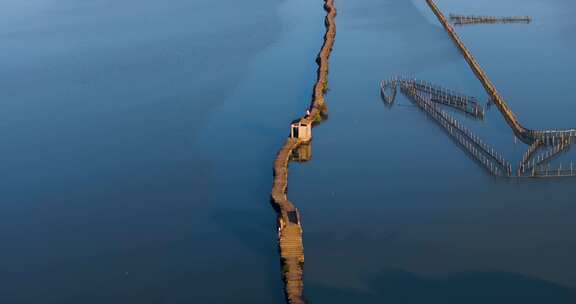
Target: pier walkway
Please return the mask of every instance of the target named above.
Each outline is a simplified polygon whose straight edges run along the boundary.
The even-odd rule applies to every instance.
[[[288,181],[288,166],[291,153],[301,143],[296,139],[288,138],[279,152],[274,163],[274,178],[273,187],[271,195],[274,206],[279,215],[278,220],[278,229],[279,245],[283,275],[285,284],[285,291],[288,303],[299,304],[303,304],[303,283],[302,279],[304,258],[304,252],[302,238],[302,231],[298,209],[288,199],[286,194]]]
[[[317,74],[317,79],[314,85],[312,100],[305,115],[291,124],[291,134],[279,151],[274,162],[273,172],[274,177],[271,195],[271,202],[277,212],[278,240],[286,300],[288,304],[305,304],[303,274],[304,268],[304,250],[302,238],[302,227],[300,213],[293,203],[287,197],[289,163],[298,149],[304,147],[310,143],[311,137],[311,129],[314,124],[320,122],[327,111],[324,97],[328,84],[328,61],[335,41],[336,31],[335,17],[336,11],[334,0],[324,0],[324,8],[326,12],[325,23],[326,30],[321,48],[316,59],[318,65]],[[294,134],[292,128],[295,124],[304,127],[308,131],[306,139],[300,137],[301,133]],[[297,157],[297,159],[307,159],[309,153],[304,157]]]
[[[544,144],[552,144],[553,141],[576,136],[576,129],[564,130],[552,130],[544,131],[527,129],[521,124],[506,102],[488,76],[481,67],[475,58],[465,45],[449,22],[433,0],[426,0],[427,3],[463,55],[470,67],[482,84],[493,102],[497,107],[517,137],[525,143],[530,144],[538,139],[542,140]]]

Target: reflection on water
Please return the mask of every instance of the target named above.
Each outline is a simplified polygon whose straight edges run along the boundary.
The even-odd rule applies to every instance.
[[[447,107],[458,113],[463,114],[468,118],[484,119],[484,110],[475,97],[470,97],[430,83],[413,79],[396,77],[381,82],[381,96],[389,108],[394,104],[398,85],[401,90],[411,101],[425,112],[453,139],[475,160],[480,164],[492,175],[502,177],[517,178],[524,177],[541,178],[546,177],[550,178],[571,177],[576,176],[573,161],[567,166],[560,163],[558,167],[550,170],[550,162],[568,150],[574,142],[576,131],[564,131],[544,130],[539,132],[550,135],[545,137],[525,138],[530,141],[529,146],[517,168],[513,169],[512,164],[505,159],[498,151],[491,147],[472,131],[466,127],[457,119],[442,109],[441,105]]]
[[[302,144],[297,147],[293,152],[291,156],[290,161],[302,162],[306,162],[311,160],[312,158],[312,145],[309,143],[305,144]]]
[[[0,80],[3,95],[0,116],[1,175],[0,251],[0,300],[4,303],[165,303],[280,303],[282,299],[273,215],[267,203],[270,189],[270,166],[291,118],[301,116],[311,94],[319,39],[324,31],[322,3],[306,0],[237,2],[233,1],[74,0],[9,0],[0,2],[0,35],[3,39]],[[420,295],[450,303],[471,294],[485,303],[536,302],[561,303],[574,298],[576,241],[573,236],[576,190],[572,180],[521,182],[494,180],[482,172],[412,106],[382,112],[377,83],[389,75],[410,74],[486,100],[484,92],[449,39],[421,1],[375,0],[340,0],[338,21],[339,41],[331,58],[330,123],[315,129],[314,151],[300,150],[296,158],[309,161],[290,170],[290,195],[304,214],[308,298],[319,303],[422,302]],[[576,4],[569,0],[492,0],[482,1],[438,0],[444,11],[526,15],[535,17],[530,26],[462,27],[461,35],[519,115],[531,126],[560,129],[573,126],[576,105],[573,101],[573,57]],[[517,142],[497,112],[487,108],[484,122],[469,121],[471,129],[494,144],[510,161],[520,161],[526,146]],[[405,96],[398,94],[397,105],[409,104]],[[574,156],[570,150],[557,161]]]
[[[322,8],[302,2],[252,1],[173,0],[160,2],[151,0],[58,0],[0,1],[0,35],[3,40],[0,79],[2,106],[0,113],[0,146],[2,150],[0,196],[0,240],[4,246],[0,254],[0,303],[270,303],[282,301],[282,288],[279,279],[273,215],[265,201],[269,194],[270,164],[281,131],[273,128],[284,118],[292,117],[290,105],[299,97],[289,94],[257,96],[253,92],[263,92],[261,83],[273,78],[254,67],[281,59],[292,67],[284,71],[282,80],[289,89],[309,96],[310,83],[300,71],[312,66],[322,25],[316,22],[322,18]],[[268,102],[281,112],[272,114],[253,101]],[[299,27],[284,21],[293,17],[288,13],[299,10]],[[229,117],[218,116],[238,104],[243,106]],[[233,142],[234,148],[221,153],[223,143]],[[288,33],[299,38],[300,44],[286,41]],[[239,89],[252,92],[238,96]],[[277,44],[284,47],[267,52]],[[237,138],[244,140],[240,145],[233,141]],[[221,128],[208,128],[209,123]]]
[[[573,301],[576,278],[571,257],[576,253],[576,240],[567,232],[576,229],[573,219],[576,209],[572,199],[576,194],[572,179],[538,180],[495,179],[487,174],[458,149],[442,129],[421,113],[405,95],[397,93],[395,108],[383,112],[378,82],[392,75],[411,75],[478,98],[484,105],[490,98],[435,18],[422,1],[341,1],[338,20],[339,42],[332,57],[329,99],[331,106],[331,122],[315,131],[314,158],[308,164],[291,168],[291,198],[298,203],[304,220],[307,294],[311,301],[337,303],[390,301],[396,303],[423,302],[419,295],[427,295],[429,302],[475,302],[463,294],[477,295],[481,303],[541,302],[562,303]],[[490,1],[479,3],[438,0],[443,11],[493,15],[508,14],[534,16],[530,26],[495,25],[458,28],[462,38],[519,117],[530,127],[558,129],[574,127],[574,120],[566,113],[574,113],[575,103],[566,102],[571,95],[570,72],[576,65],[565,44],[564,29],[574,21],[559,18],[556,6],[574,11],[576,6],[570,1],[557,1],[550,5],[539,1]],[[517,140],[496,107],[486,107],[483,120],[466,119],[466,127],[491,146],[512,164],[520,164],[528,146]],[[559,164],[574,159],[574,151],[568,151],[555,160]],[[381,273],[380,269],[401,269],[405,276]],[[481,298],[481,285],[489,289],[487,298]],[[367,278],[385,277],[377,285]],[[444,110],[456,117],[460,115],[452,110]]]

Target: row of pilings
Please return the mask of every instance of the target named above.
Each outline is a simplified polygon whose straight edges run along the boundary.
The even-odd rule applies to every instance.
[[[494,103],[498,108],[516,135],[523,141],[531,141],[528,130],[521,125],[516,117],[509,107],[504,99],[497,90],[487,75],[480,66],[475,58],[465,45],[449,22],[433,0],[425,0],[433,12],[437,17],[463,55],[466,60],[473,71],[484,87]]]
[[[530,130],[521,125],[519,121],[497,89],[488,76],[481,67],[475,58],[465,45],[449,22],[433,0],[426,0],[427,3],[463,55],[470,67],[482,84],[493,102],[497,107],[517,137],[524,142],[531,145],[535,140],[540,140],[547,145],[554,144],[554,140],[562,141],[567,139],[571,140],[576,137],[576,129],[560,130]]]
[[[480,24],[507,23],[530,23],[532,20],[532,18],[528,16],[510,16],[506,17],[488,16],[464,15],[450,14],[450,19],[454,24],[459,25],[476,24]]]
[[[499,154],[470,130],[466,128],[456,119],[438,107],[436,102],[429,97],[425,97],[419,92],[417,87],[413,84],[408,82],[400,82],[401,91],[421,109],[443,128],[450,137],[454,140],[492,175],[497,176],[512,176],[512,167],[510,163],[505,160],[503,156]]]
[[[397,77],[392,81],[395,83],[409,84],[414,86],[419,91],[430,95],[434,102],[448,106],[463,112],[476,119],[482,119],[484,116],[484,111],[476,98],[462,94],[453,90],[422,80],[416,80],[415,78]]]
[[[440,109],[440,105],[447,106],[466,114],[470,115],[470,110],[465,106],[470,103],[482,108],[473,98],[428,82],[404,77],[394,77],[380,82],[382,98],[388,106],[392,106],[395,100],[396,88],[400,87],[402,93],[431,117],[435,121],[460,145],[477,161],[494,176],[515,178],[556,177],[571,177],[576,176],[573,162],[568,166],[560,165],[556,170],[543,166],[547,163],[569,149],[574,142],[574,136],[563,136],[551,137],[548,144],[544,141],[544,137],[536,138],[525,153],[516,171],[517,175],[513,175],[512,165],[505,158],[457,120],[446,112]],[[535,155],[539,148],[552,148],[539,155]],[[557,134],[555,130],[550,130],[549,134]]]
[[[291,135],[280,149],[274,162],[274,177],[271,195],[271,201],[278,216],[278,242],[280,254],[286,301],[291,304],[305,304],[303,282],[304,258],[304,251],[302,237],[302,228],[299,211],[287,197],[288,177],[288,169],[291,155],[300,146],[309,142]],[[312,126],[313,122],[318,122],[327,111],[324,95],[328,88],[328,61],[335,41],[336,29],[335,21],[336,11],[334,0],[324,0],[324,8],[326,12],[325,24],[326,28],[322,46],[316,60],[318,65],[317,78],[313,91],[312,100],[306,115],[299,119],[298,123]]]
[[[382,98],[387,106],[392,106],[395,101],[396,87],[400,87],[401,91],[405,96],[426,113],[446,131],[448,135],[493,176],[512,178],[537,178],[576,177],[576,169],[573,162],[568,165],[560,164],[558,168],[551,169],[548,163],[570,148],[574,141],[574,137],[570,135],[551,137],[548,143],[544,142],[544,137],[536,138],[524,154],[517,170],[513,171],[512,164],[505,159],[502,155],[463,125],[455,118],[440,108],[440,105],[448,106],[463,113],[469,114],[466,109],[459,104],[450,104],[435,95],[446,95],[449,100],[455,99],[461,101],[460,97],[465,96],[449,90],[445,91],[438,89],[442,87],[412,78],[394,77],[380,82]],[[549,149],[540,154],[536,154],[540,148]],[[550,130],[549,134],[557,134],[555,130]]]
[[[476,118],[483,118],[483,109],[474,98],[425,82],[403,77],[396,77],[380,82],[381,94],[387,106],[392,106],[396,96],[396,89],[399,85],[403,93],[409,97],[435,120],[461,145],[494,176],[517,177],[576,177],[573,162],[569,167],[560,165],[557,169],[550,170],[549,168],[542,169],[544,164],[568,149],[576,140],[576,129],[552,130],[532,130],[524,128],[519,122],[491,81],[440,10],[433,0],[425,0],[439,20],[461,52],[472,70],[481,82],[489,95],[492,102],[496,104],[501,113],[519,139],[530,145],[528,150],[523,156],[515,176],[513,174],[512,165],[476,136],[468,129],[462,127],[460,123],[442,111],[438,110],[436,104],[441,104],[463,112]],[[533,159],[531,158],[540,147],[552,147],[551,150]]]

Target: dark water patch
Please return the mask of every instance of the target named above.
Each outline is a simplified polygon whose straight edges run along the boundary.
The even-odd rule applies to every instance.
[[[260,1],[244,3],[232,1],[172,1],[160,4],[156,1],[55,1],[32,0],[25,3],[3,2],[0,36],[4,40],[0,84],[3,94],[0,143],[6,160],[0,163],[3,178],[0,240],[9,248],[0,253],[3,285],[0,289],[2,301],[12,303],[104,303],[149,302],[261,303],[282,299],[279,285],[267,275],[275,273],[276,259],[273,265],[261,262],[275,255],[273,246],[266,252],[239,238],[232,230],[254,233],[258,227],[236,225],[226,216],[212,216],[219,200],[214,161],[205,155],[194,140],[203,135],[209,119],[242,82],[259,53],[284,36],[279,20],[278,1]],[[253,241],[263,244],[274,237],[274,230],[264,235],[254,235]],[[267,206],[263,206],[259,218],[270,218]],[[249,193],[235,198],[244,201],[254,201]],[[265,198],[269,188],[261,181],[260,191]],[[244,183],[258,185],[255,174]],[[254,123],[261,131],[262,123],[255,119]]]
[[[330,121],[315,132],[314,158],[305,165],[292,169],[291,197],[300,204],[305,224],[306,278],[311,299],[319,285],[364,291],[367,287],[365,277],[376,269],[401,269],[436,277],[473,270],[489,272],[495,269],[540,279],[570,288],[576,283],[571,267],[575,244],[566,231],[573,229],[571,217],[575,210],[571,199],[574,195],[573,180],[534,182],[502,181],[490,178],[421,113],[410,107],[398,107],[388,110],[382,103],[378,86],[380,80],[398,74],[406,74],[431,81],[485,101],[483,89],[447,36],[438,41],[422,44],[433,31],[442,29],[415,4],[389,3],[414,11],[410,14],[430,21],[430,28],[404,36],[401,28],[393,32],[382,26],[379,31],[355,26],[364,21],[350,9],[364,2],[344,2],[339,11],[339,42],[331,60]],[[552,71],[562,64],[567,68],[575,63],[568,57],[560,56],[555,59],[533,55],[532,51],[548,54],[545,48],[520,52],[539,35],[552,36],[559,31],[553,26],[510,36],[527,27],[504,29],[497,26],[478,29],[473,38],[467,26],[462,35],[498,87],[502,87],[513,109],[531,126],[542,126],[530,120],[530,116],[542,118],[539,123],[553,122],[545,127],[566,123],[570,107],[563,108],[559,116],[548,116],[535,110],[540,103],[529,95],[540,94],[555,98],[564,96],[562,90],[545,92],[525,89],[538,87],[533,83],[565,85],[550,75],[537,80],[515,68],[520,64],[514,61],[530,57],[535,64],[529,68],[544,67]],[[508,155],[522,155],[526,145],[516,144],[509,129],[495,108],[487,112],[485,121],[471,123],[488,142]],[[536,4],[524,6],[506,1],[506,6],[532,8],[530,12],[516,11],[506,13],[531,15],[537,20]],[[390,9],[379,13],[366,14],[366,18],[385,18],[395,10]],[[441,2],[444,11],[456,10],[455,1],[448,8],[447,1]],[[564,53],[565,49],[550,44],[552,54]],[[476,4],[457,2],[472,10]],[[558,292],[559,298],[564,294],[560,289],[549,289],[550,293]],[[549,104],[546,111],[559,108]],[[400,98],[399,104],[407,104],[407,100]],[[508,303],[504,296],[498,303]],[[486,30],[495,35],[488,38]],[[486,10],[490,4],[480,4]]]
[[[453,304],[460,303],[535,303],[572,303],[576,298],[576,293],[575,289],[519,274],[500,272],[475,272],[471,271],[441,276],[424,276],[402,270],[390,270],[382,270],[366,279],[367,291],[338,288],[326,286],[317,286],[309,296],[311,301],[325,301],[333,303],[380,303],[384,302],[399,303],[420,303],[424,302]]]

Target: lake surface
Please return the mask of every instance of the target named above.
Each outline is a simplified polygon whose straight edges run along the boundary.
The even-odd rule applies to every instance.
[[[302,210],[306,256],[306,292],[311,303],[572,303],[576,298],[576,274],[573,270],[576,241],[570,233],[576,226],[572,216],[576,213],[574,180],[518,181],[494,179],[469,157],[432,121],[401,95],[392,109],[385,107],[379,96],[378,81],[399,74],[431,81],[487,101],[486,94],[449,38],[423,1],[338,1],[338,36],[331,62],[330,92],[327,97],[331,110],[329,121],[314,131],[313,160],[303,165],[293,166],[290,182],[290,197]],[[567,128],[576,126],[573,114],[576,106],[571,97],[573,73],[576,63],[571,54],[575,42],[568,34],[576,24],[566,17],[576,6],[568,1],[486,1],[482,2],[437,1],[445,14],[532,15],[533,24],[477,25],[456,28],[525,126],[532,128]],[[474,122],[459,115],[461,120],[516,164],[527,147],[516,140],[495,107],[491,107],[484,122]],[[575,159],[572,152],[563,160]]]
[[[0,205],[0,303],[278,303],[284,301],[277,253],[275,215],[269,203],[272,160],[286,133],[287,123],[308,105],[314,74],[314,57],[321,41],[324,15],[321,4],[308,1],[252,1],[248,4],[235,1],[133,1],[11,0],[0,3],[2,48],[0,82],[3,94],[0,124],[3,159],[1,163]]]
[[[275,214],[269,203],[273,159],[287,134],[289,121],[302,115],[310,100],[316,67],[314,60],[322,41],[325,13],[321,2],[302,0],[211,1],[9,0],[0,3],[0,36],[2,40],[0,83],[3,95],[0,116],[0,143],[5,161],[0,162],[0,303],[280,303],[284,302],[276,242]],[[486,100],[483,89],[423,1],[375,0],[338,0],[337,39],[330,65],[329,120],[314,130],[313,159],[305,164],[291,165],[289,197],[302,211],[306,260],[305,291],[311,303],[573,303],[576,298],[575,240],[569,232],[575,230],[574,180],[510,181],[494,179],[462,152],[432,121],[400,95],[396,106],[387,109],[380,100],[378,81],[401,73],[428,80]],[[473,2],[438,0],[445,13],[534,16],[531,25],[476,25],[457,29],[523,123],[530,128],[576,128],[573,89],[575,4],[567,0],[517,0]],[[511,160],[517,161],[526,148],[513,135],[493,106],[483,122],[464,121]],[[572,152],[558,161],[576,160]]]

